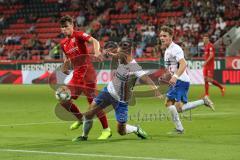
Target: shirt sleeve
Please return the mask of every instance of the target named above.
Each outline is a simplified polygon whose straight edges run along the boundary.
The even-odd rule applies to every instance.
[[[136,70],[135,75],[139,78],[143,76],[146,75],[146,72],[142,70],[141,71],[137,71]]]
[[[134,65],[134,71],[133,71],[135,76],[139,78],[146,74],[145,70],[144,72],[143,70],[141,66],[140,66],[136,63],[132,64]]]
[[[82,32],[76,32],[76,38],[83,41],[87,41],[92,37],[86,33]]]
[[[175,55],[176,55],[176,59],[179,63],[179,59],[180,60],[184,58],[184,53],[182,49],[180,48],[178,50],[177,48]]]

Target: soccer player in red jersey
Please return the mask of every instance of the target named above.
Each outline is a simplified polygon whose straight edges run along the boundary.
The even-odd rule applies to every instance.
[[[204,47],[204,55],[205,61],[203,65],[203,73],[205,84],[205,95],[209,96],[209,82],[210,82],[214,85],[220,88],[222,95],[223,96],[224,96],[225,88],[215,80],[213,79],[214,75],[214,68],[215,50],[214,45],[211,43],[207,34],[206,33],[203,37]]]
[[[74,25],[73,20],[69,15],[63,16],[60,20],[61,31],[66,37],[60,43],[62,49],[66,57],[63,64],[62,71],[67,74],[68,70],[69,64],[71,64],[73,71],[73,76],[71,80],[68,85],[68,86],[71,91],[72,95],[71,100],[67,101],[61,102],[61,104],[64,108],[72,113],[79,120],[70,126],[71,130],[79,128],[82,123],[82,115],[78,108],[72,101],[72,99],[77,99],[79,95],[83,92],[86,96],[89,104],[92,104],[93,99],[96,95],[96,72],[93,65],[91,61],[90,55],[88,52],[85,42],[89,42],[93,44],[94,56],[97,57],[101,54],[100,50],[100,45],[98,41],[94,38],[87,34],[83,32],[74,30]],[[108,139],[111,135],[111,131],[108,126],[108,122],[105,114],[103,111],[97,115],[102,125],[103,129],[102,135],[97,139]],[[87,140],[87,133],[83,129],[82,140]]]

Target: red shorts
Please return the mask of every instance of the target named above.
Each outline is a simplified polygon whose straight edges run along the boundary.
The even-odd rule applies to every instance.
[[[214,74],[214,70],[212,69],[204,68],[203,71],[203,76],[206,77],[213,78]]]
[[[97,86],[96,84],[97,80],[96,77],[97,77],[95,69],[92,67],[90,67],[86,70],[82,69],[75,70],[74,73],[73,77],[69,83],[68,86],[71,91],[72,99],[76,99],[83,93],[88,97],[93,97],[93,99],[96,95],[96,90]]]

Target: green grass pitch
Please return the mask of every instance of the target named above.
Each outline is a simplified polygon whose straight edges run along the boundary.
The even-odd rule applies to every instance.
[[[116,131],[116,124],[113,111],[108,114],[109,124],[113,131],[113,135],[110,140],[104,141],[97,141],[96,138],[100,135],[101,127],[97,119],[89,136],[89,141],[78,143],[71,142],[71,139],[81,134],[81,129],[74,131],[68,129],[71,122],[62,121],[55,116],[54,109],[57,102],[54,97],[54,92],[46,85],[0,85],[0,160],[72,160],[79,159],[90,160],[94,159],[103,160],[123,160],[127,159],[158,160],[181,160],[238,160],[240,157],[240,107],[239,103],[240,95],[240,86],[227,86],[225,97],[222,97],[219,91],[216,87],[210,87],[211,99],[215,102],[216,112],[213,112],[205,107],[200,107],[193,111],[186,113],[182,120],[186,131],[184,135],[178,136],[171,136],[166,133],[170,131],[174,128],[170,120],[165,117],[160,118],[158,112],[166,112],[164,102],[154,98],[149,98],[137,99],[137,105],[129,107],[131,117],[130,124],[139,124],[149,133],[150,138],[146,140],[138,139],[134,134],[123,136],[118,135]],[[203,93],[203,86],[191,86],[189,100],[194,100],[199,98]],[[77,102],[82,110],[86,110],[87,104],[85,98],[80,98]],[[157,114],[157,118],[149,118],[153,114]],[[137,113],[142,115],[138,118],[136,117]],[[147,120],[144,114],[147,114],[149,119]]]

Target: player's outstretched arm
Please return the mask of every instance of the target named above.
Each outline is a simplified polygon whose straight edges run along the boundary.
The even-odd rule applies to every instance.
[[[65,74],[69,75],[70,63],[70,59],[69,61],[66,57],[64,60],[64,62],[61,67],[61,71]]]
[[[87,41],[93,44],[94,54],[95,57],[99,57],[101,54],[100,49],[100,45],[99,41],[92,37]]]
[[[151,79],[151,78],[148,77],[150,76],[144,75],[141,77],[140,78],[141,80],[145,82],[145,83],[150,85],[151,89],[155,91],[155,96],[156,96],[161,99],[163,99],[164,98],[162,94],[159,92],[158,88],[155,84]]]

